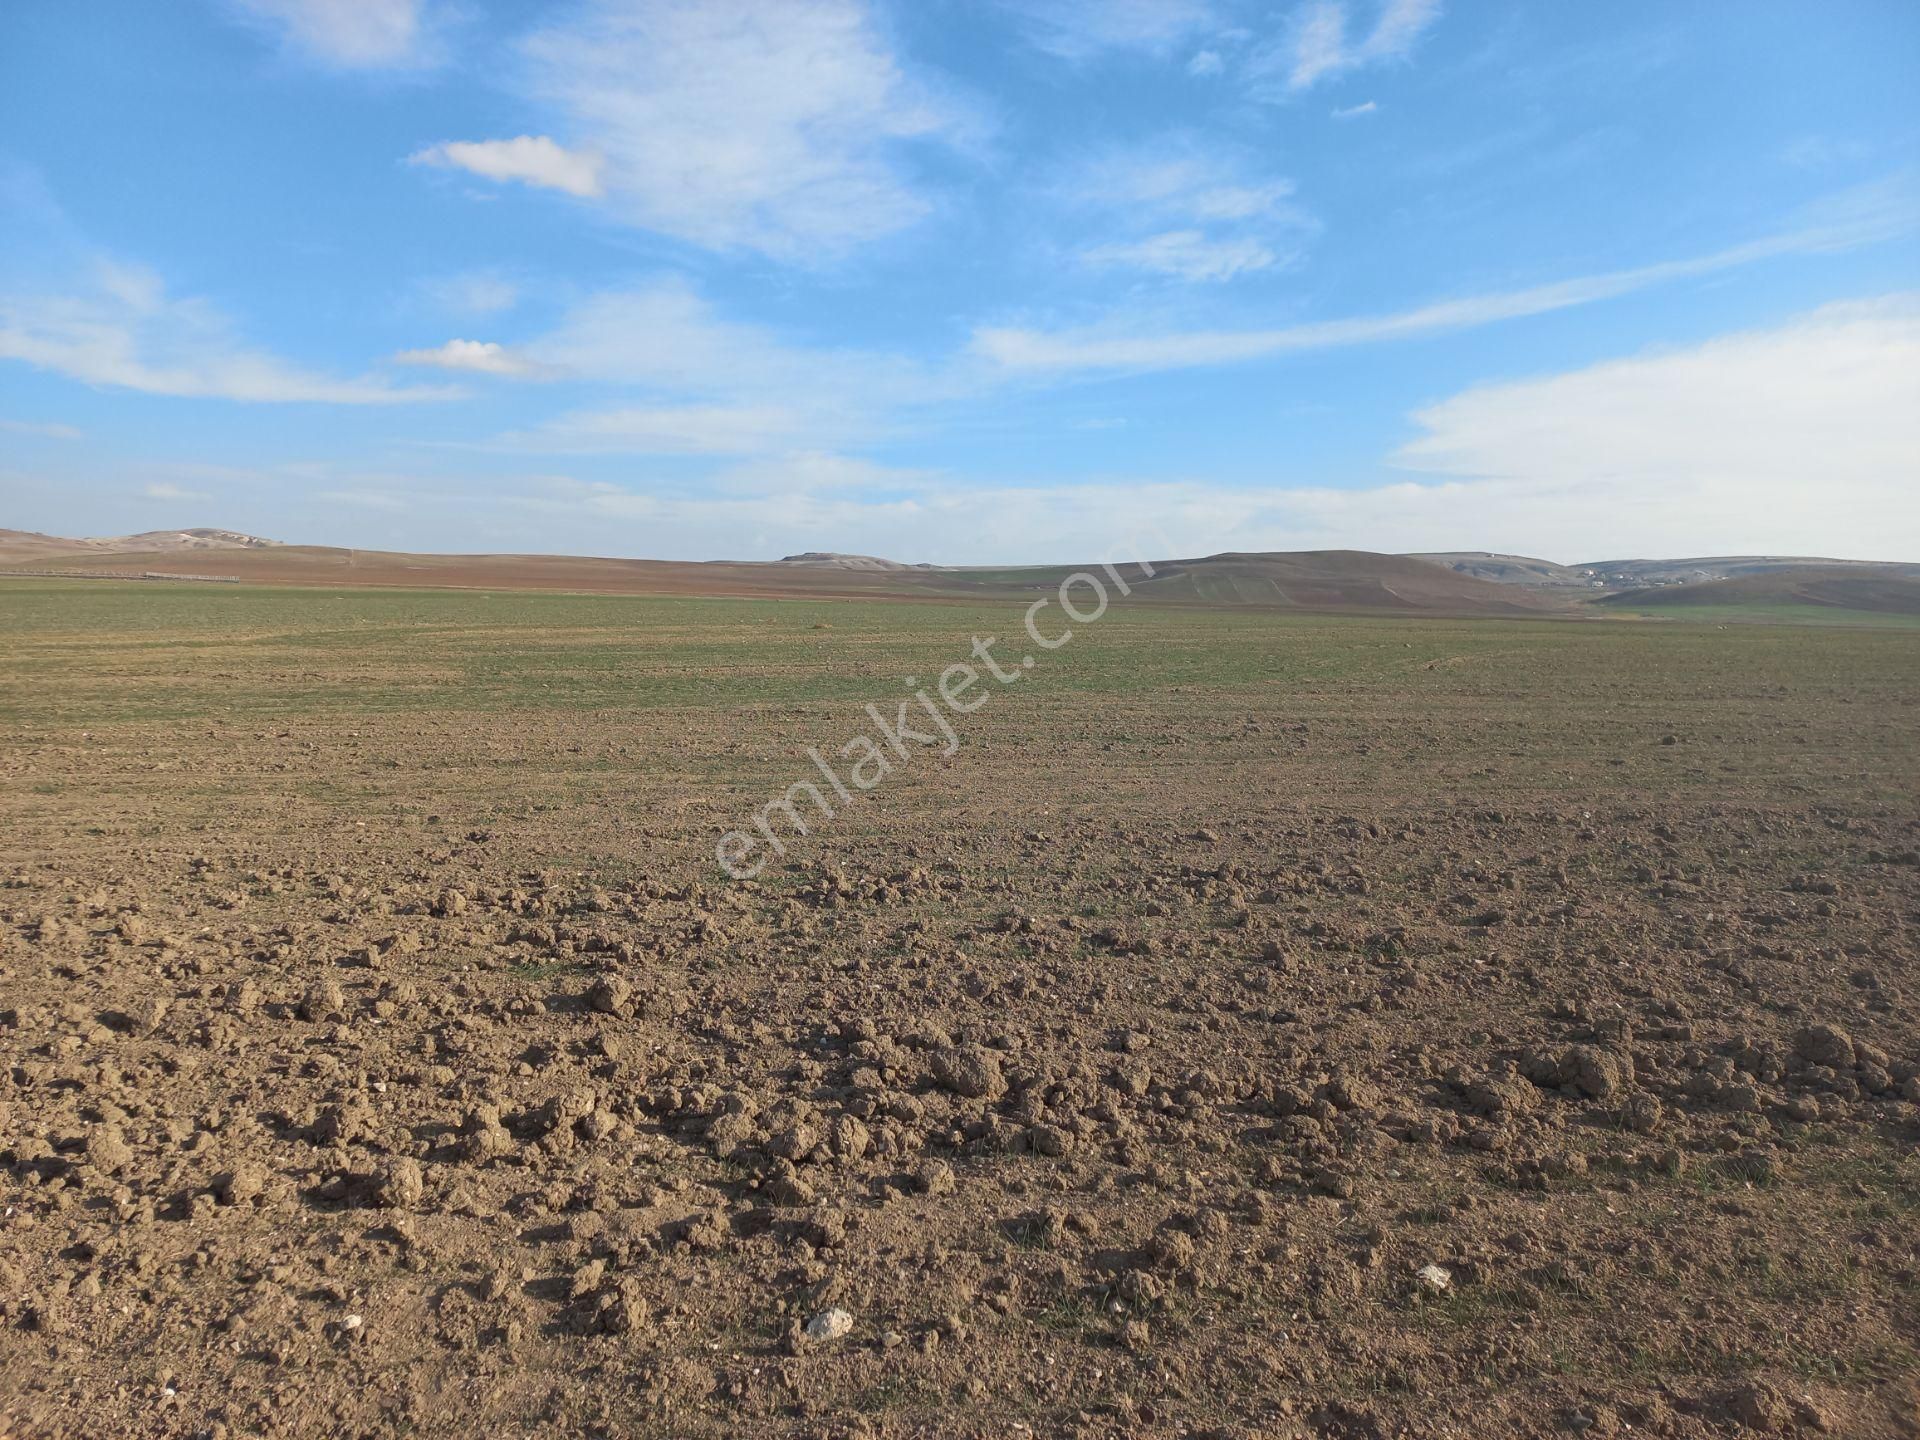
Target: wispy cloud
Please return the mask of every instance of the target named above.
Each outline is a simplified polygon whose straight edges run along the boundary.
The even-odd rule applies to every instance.
[[[394,356],[396,363],[418,366],[426,366],[506,377],[531,377],[543,374],[542,366],[497,343],[455,338],[435,348],[403,350]]]
[[[721,315],[688,282],[663,277],[648,284],[586,296],[574,304],[555,327],[512,348],[467,340],[429,350],[402,352],[402,360],[484,370],[513,378],[594,384],[624,391],[622,403],[578,408],[480,443],[480,448],[570,454],[734,455],[771,457],[785,464],[795,454],[835,452],[874,440],[908,410],[976,395],[983,381],[977,365],[928,367],[901,353],[824,346]]]
[[[1111,52],[1163,55],[1217,28],[1222,23],[1215,5],[1208,0],[1016,0],[1009,5],[1034,45],[1064,59],[1080,63]]]
[[[561,22],[536,32],[523,45],[527,98],[549,107],[566,143],[544,137],[449,143],[425,152],[436,160],[603,200],[610,214],[634,225],[718,250],[757,250],[784,260],[813,263],[908,226],[932,210],[915,168],[914,146],[969,144],[978,126],[970,111],[907,66],[860,0],[660,0],[644,5],[588,0]]]
[[[520,286],[515,280],[496,270],[480,269],[439,276],[420,282],[419,289],[435,306],[451,313],[468,316],[492,316],[511,310],[519,303],[521,296]]]
[[[556,327],[518,347],[527,360],[560,374],[698,402],[782,408],[811,415],[822,429],[855,429],[880,408],[938,398],[950,392],[951,380],[900,354],[810,343],[806,338],[727,318],[683,279],[665,278],[641,285],[589,295],[570,308]]]
[[[1133,333],[1122,325],[1050,332],[1008,327],[985,327],[974,332],[974,352],[1006,370],[1030,372],[1145,371],[1240,363],[1292,352],[1318,350],[1449,332],[1586,305],[1666,283],[1718,273],[1774,257],[1841,250],[1911,231],[1916,221],[1914,198],[1904,191],[1873,187],[1842,198],[1804,226],[1704,255],[1425,305],[1405,311],[1252,330]]]
[[[301,402],[343,404],[391,404],[448,398],[459,392],[440,388],[395,386],[378,377],[340,378],[309,371],[244,342],[218,307],[203,299],[170,297],[158,275],[143,267],[99,260],[81,287],[65,295],[38,288],[21,293],[0,293],[0,359],[16,360],[90,384],[168,395],[259,402]]]
[[[1222,282],[1272,267],[1277,259],[1274,251],[1261,241],[1249,238],[1216,239],[1199,230],[1166,231],[1139,240],[1091,246],[1080,253],[1086,262],[1097,267],[1147,271],[1191,282]]]
[[[802,415],[776,406],[734,405],[635,405],[566,413],[528,431],[512,432],[501,437],[499,445],[557,454],[756,455],[793,444],[808,428]]]
[[[16,434],[63,440],[74,440],[82,438],[82,432],[75,427],[56,423],[23,421],[14,419],[0,418],[0,431]]]
[[[1377,102],[1369,100],[1361,103],[1345,107],[1338,107],[1331,111],[1331,118],[1338,120],[1345,120],[1357,118],[1376,113],[1379,108]]]
[[[410,509],[408,496],[389,490],[359,488],[361,489],[333,489],[317,492],[312,498],[326,504],[393,513]]]
[[[1145,149],[1115,150],[1084,160],[1054,192],[1077,222],[1105,237],[1077,252],[1086,263],[1101,268],[1125,268],[1191,282],[1222,282],[1293,260],[1305,238],[1317,230],[1317,222],[1295,201],[1292,181],[1264,170],[1253,158],[1219,145],[1207,146],[1192,137],[1175,137]]]
[[[705,479],[705,484],[718,493],[760,495],[830,492],[861,492],[872,500],[884,495],[916,493],[940,478],[932,471],[886,465],[866,458],[816,450],[802,450],[740,462],[721,469]]]
[[[568,150],[548,137],[523,135],[512,139],[477,142],[444,142],[423,148],[409,157],[410,163],[458,169],[498,182],[519,182],[538,188],[552,189],[583,198],[600,197],[602,158],[593,152]]]
[[[1285,91],[1297,92],[1357,69],[1406,58],[1427,29],[1440,17],[1440,0],[1385,0],[1374,9],[1372,27],[1357,35],[1352,32],[1352,17],[1346,0],[1311,0],[1294,11],[1283,36],[1256,52],[1248,68],[1257,81],[1277,82]]]
[[[165,502],[196,502],[211,499],[209,492],[188,489],[169,482],[150,482],[142,487],[140,494],[142,499]]]
[[[440,55],[436,17],[421,0],[229,0],[238,16],[278,35],[290,50],[330,67],[344,69],[413,69],[436,62]]]

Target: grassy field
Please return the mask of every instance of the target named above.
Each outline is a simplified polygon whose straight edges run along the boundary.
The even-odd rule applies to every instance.
[[[1025,640],[1020,605],[684,599],[521,593],[299,589],[42,580],[0,582],[0,717],[21,728],[210,716],[337,715],[386,712],[698,708],[879,700],[970,656],[974,636],[1000,637],[994,653],[1009,668],[1034,653],[1033,674],[1006,692],[1010,707],[1080,696],[1157,694],[1195,685],[1214,693],[1325,686],[1421,695],[1503,694],[1523,677],[1526,688],[1578,702],[1624,704],[1662,672],[1685,673],[1695,684],[1738,692],[1790,685],[1815,693],[1838,676],[1848,688],[1899,685],[1920,659],[1920,628],[1896,625],[1869,633],[1788,626],[1721,628],[1715,619],[1566,621],[1410,619],[1212,611],[1116,603],[1051,654]],[[1037,623],[1052,638],[1065,622],[1051,609]]]
[[[1855,609],[1842,606],[1791,602],[1755,602],[1741,604],[1637,607],[1626,605],[1610,607],[1616,615],[1703,625],[1773,625],[1920,629],[1920,616],[1890,612]]]

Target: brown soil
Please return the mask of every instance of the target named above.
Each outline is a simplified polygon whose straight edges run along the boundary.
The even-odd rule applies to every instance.
[[[17,1437],[494,1435],[859,1436],[1912,1436],[1920,1304],[1920,848],[1912,639],[1845,635],[1810,652],[1747,635],[1739,664],[1676,648],[1691,627],[1613,627],[1639,648],[1614,660],[1600,626],[1517,626],[1505,669],[1461,656],[1265,689],[1214,682],[989,707],[951,762],[923,764],[751,885],[719,878],[711,845],[849,711],[828,705],[590,710],[537,704],[230,715],[218,704],[152,720],[172,681],[132,680],[128,712],[75,724],[58,705],[77,677],[126,674],[115,637],[78,630],[11,650],[0,837],[0,1431]],[[1436,632],[1370,620],[1238,640],[1378,660]],[[298,651],[288,670],[380,681],[371,641]],[[232,670],[248,636],[169,635],[183,666]],[[252,673],[250,705],[284,681]]]

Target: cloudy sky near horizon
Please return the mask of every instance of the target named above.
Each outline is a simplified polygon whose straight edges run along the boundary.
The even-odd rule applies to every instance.
[[[470,0],[75,0],[0,8],[0,525],[75,535],[216,524],[299,542],[397,549],[558,551],[703,559],[832,549],[951,564],[1089,559],[1113,549],[1497,549],[1567,560],[1762,551],[1920,560],[1920,7],[1889,0],[1579,6],[1432,0],[570,0],[538,7]]]

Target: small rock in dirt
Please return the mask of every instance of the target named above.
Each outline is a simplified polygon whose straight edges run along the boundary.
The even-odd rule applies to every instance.
[[[1623,1127],[1637,1134],[1650,1134],[1659,1128],[1664,1116],[1664,1108],[1657,1096],[1641,1091],[1630,1095],[1622,1106],[1620,1118]]]
[[[114,1173],[132,1163],[134,1156],[118,1126],[109,1124],[101,1126],[90,1135],[87,1142],[87,1156],[94,1166],[106,1173]]]
[[[341,986],[332,976],[325,976],[313,982],[305,991],[298,1007],[300,1018],[315,1023],[345,1018],[345,1003]]]
[[[1452,1272],[1446,1267],[1431,1262],[1417,1270],[1415,1277],[1422,1288],[1428,1292],[1436,1295],[1444,1293],[1452,1287]]]
[[[1829,1023],[1820,1022],[1807,1026],[1794,1036],[1794,1050],[1796,1055],[1810,1064],[1826,1066],[1842,1070],[1850,1069],[1855,1065],[1856,1052],[1854,1043],[1845,1031]]]
[[[1634,1081],[1633,1059],[1625,1052],[1588,1045],[1570,1047],[1558,1060],[1556,1071],[1559,1083],[1593,1099],[1608,1099],[1625,1091]]]
[[[997,1056],[977,1048],[941,1050],[933,1057],[933,1072],[937,1081],[947,1089],[966,1098],[994,1100],[1005,1094],[1007,1087]]]
[[[1029,1146],[1032,1151],[1045,1156],[1058,1158],[1067,1155],[1073,1147],[1074,1136],[1060,1126],[1048,1124],[1032,1126],[1028,1133]]]
[[[406,1209],[418,1204],[424,1193],[424,1179],[422,1169],[418,1161],[410,1157],[397,1157],[387,1162],[376,1172],[370,1192],[374,1203],[385,1208]]]
[[[814,1342],[829,1342],[841,1339],[850,1334],[854,1326],[854,1316],[848,1311],[839,1307],[820,1312],[807,1322],[804,1333],[807,1339]]]
[[[597,1012],[612,1015],[623,1015],[631,1010],[632,986],[619,975],[611,974],[600,977],[587,992],[587,1003]]]
[[[1791,1410],[1782,1396],[1766,1382],[1756,1381],[1739,1386],[1725,1397],[1725,1406],[1730,1417],[1744,1428],[1763,1433],[1784,1430],[1791,1421]]]
[[[849,1114],[842,1114],[834,1120],[829,1128],[828,1137],[829,1148],[836,1157],[849,1161],[857,1161],[866,1155],[872,1144],[871,1132],[861,1120]]]
[[[956,1187],[956,1179],[952,1167],[942,1161],[934,1160],[921,1165],[912,1176],[914,1188],[922,1194],[937,1196],[952,1193]]]
[[[1148,1251],[1154,1263],[1160,1268],[1170,1270],[1180,1270],[1191,1266],[1195,1258],[1196,1248],[1193,1238],[1183,1231],[1164,1229],[1157,1232],[1149,1242]]]
[[[212,1184],[213,1195],[220,1204],[230,1206],[243,1204],[257,1197],[265,1189],[266,1172],[259,1166],[250,1162],[241,1162],[232,1170],[217,1177]]]

